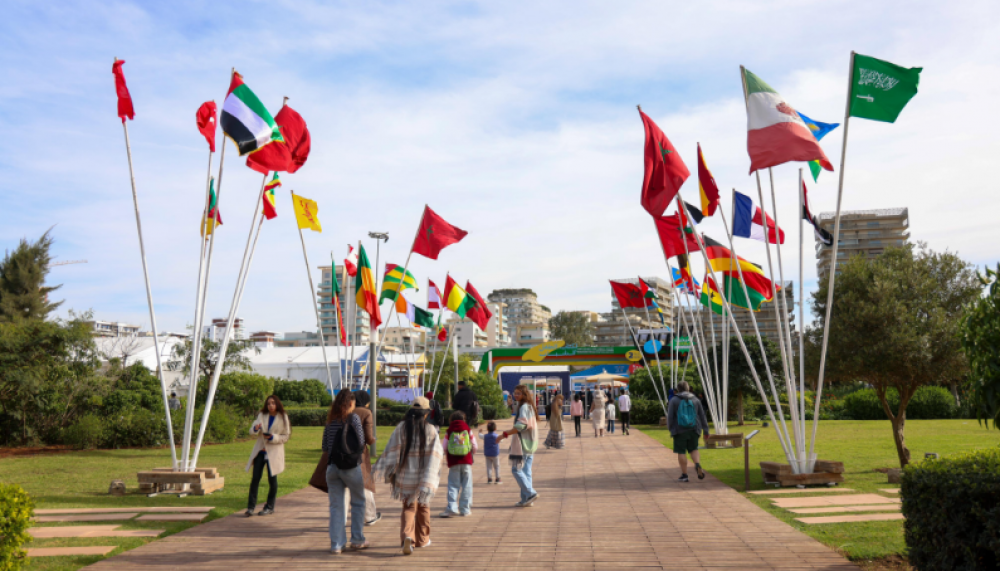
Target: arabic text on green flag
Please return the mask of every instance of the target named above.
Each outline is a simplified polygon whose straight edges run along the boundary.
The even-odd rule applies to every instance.
[[[851,81],[850,116],[893,123],[906,105],[918,91],[919,75],[923,68],[906,68],[868,56],[855,53]]]

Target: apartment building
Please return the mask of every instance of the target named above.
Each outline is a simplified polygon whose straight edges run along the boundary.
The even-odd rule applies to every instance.
[[[328,346],[336,345],[339,328],[335,306],[332,300],[332,285],[335,278],[340,285],[340,304],[347,340],[354,345],[365,345],[369,343],[370,318],[365,311],[356,311],[354,307],[354,280],[347,275],[342,265],[337,265],[333,268],[329,266],[319,266],[320,277],[317,294],[319,305],[320,318],[325,341]]]
[[[509,332],[516,332],[519,326],[524,325],[542,323],[547,323],[552,315],[551,310],[538,302],[537,296],[533,290],[526,288],[513,288],[493,290],[487,297],[488,302],[504,304],[504,320]],[[517,339],[513,340],[517,344]]]
[[[518,325],[515,341],[516,346],[523,347],[529,347],[537,345],[551,339],[548,323],[547,319],[545,322],[531,323],[526,323]]]
[[[214,342],[221,342],[225,333],[228,320],[227,318],[213,318],[211,324],[203,327],[202,337]],[[246,339],[246,335],[243,320],[237,317],[233,323],[233,333],[231,337],[232,340],[241,340]]]
[[[862,255],[872,258],[882,254],[886,247],[905,245],[909,240],[908,207],[886,209],[847,211],[841,211],[841,224],[836,265],[839,266],[855,255]],[[832,253],[832,246],[827,246],[816,238],[817,271],[820,278],[828,275]],[[820,225],[832,235],[834,231],[835,212],[821,212],[818,218]]]
[[[386,347],[395,347],[402,353],[419,353],[425,351],[428,346],[428,342],[433,345],[433,334],[427,329],[411,326],[403,326],[401,327],[386,327],[381,330],[381,336]]]
[[[88,322],[92,329],[92,335],[95,337],[107,337],[111,338],[120,337],[131,337],[139,335],[140,326],[120,322],[116,322],[95,320]],[[161,336],[164,333],[160,332]]]
[[[627,325],[620,306],[613,292],[610,291],[612,311],[597,315],[599,320],[591,319],[595,334],[595,346],[624,346],[632,344]],[[663,278],[655,277],[642,277],[643,281],[657,294],[657,303],[662,310],[663,319],[668,327],[671,323],[673,315],[672,284]],[[626,308],[625,313],[634,329],[662,328],[664,325],[655,309],[649,308],[648,314],[645,308]],[[638,285],[638,278],[622,278],[613,281]]]

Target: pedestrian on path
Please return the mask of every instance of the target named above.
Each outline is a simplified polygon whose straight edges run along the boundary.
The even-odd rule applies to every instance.
[[[575,430],[575,434],[578,439],[581,435],[581,422],[583,414],[583,405],[580,393],[576,393],[573,398],[573,402],[571,403],[570,412],[574,422]]]
[[[400,424],[396,427],[375,467],[375,476],[390,485],[391,498],[402,500],[401,531],[402,554],[411,555],[414,548],[421,548],[430,546],[430,504],[439,485],[442,453],[438,429],[427,421],[431,405],[425,397],[417,397]]]
[[[690,387],[686,381],[680,381],[677,386],[677,392],[674,398],[670,400],[667,413],[668,428],[673,438],[673,450],[677,455],[682,474],[678,480],[680,482],[689,482],[687,468],[688,464],[686,454],[690,454],[699,479],[704,479],[705,473],[700,463],[700,455],[698,449],[699,436],[708,434],[709,428],[704,410],[700,402],[690,391]]]
[[[329,534],[332,554],[340,554],[345,546],[352,550],[364,549],[370,546],[364,535],[365,511],[366,505],[364,476],[361,466],[363,457],[361,449],[366,448],[364,429],[358,415],[354,413],[356,406],[354,394],[348,390],[341,390],[329,408],[321,449],[328,454],[329,460],[326,473],[329,502]],[[347,547],[346,527],[345,490],[351,490],[351,543]]]
[[[483,436],[484,444],[484,454],[488,484],[492,484],[494,477],[497,485],[501,484],[501,479],[499,469],[499,451],[498,435],[496,432],[496,423],[490,420],[487,424],[487,433]]]
[[[590,409],[590,416],[595,432],[595,438],[604,436],[605,428],[605,414],[606,396],[602,389],[596,389],[593,394],[593,400]]]
[[[606,412],[608,431],[609,434],[614,434],[615,430],[615,414],[616,408],[613,400],[608,400],[606,407]]]
[[[627,389],[622,389],[621,394],[618,398],[618,408],[620,415],[622,430],[624,435],[629,435],[630,425],[630,417],[631,401],[627,391]]]
[[[264,508],[257,514],[261,516],[269,515],[274,513],[278,485],[277,476],[284,471],[284,445],[290,437],[291,425],[280,400],[276,395],[271,395],[266,400],[261,410],[250,428],[250,434],[257,437],[245,470],[249,471],[253,469],[251,482],[248,495],[248,507],[244,516],[252,516],[256,505],[259,485],[266,467],[268,476],[268,495]]]
[[[560,394],[555,396],[552,402],[549,406],[546,417],[548,422],[549,430],[545,443],[547,449],[553,448],[560,449],[564,448],[564,436],[562,420],[562,409],[564,401],[564,397]]]
[[[372,469],[370,455],[370,446],[376,442],[376,434],[370,404],[371,397],[367,391],[358,390],[354,392],[355,402],[355,413],[361,421],[364,432],[365,440],[361,466],[364,477],[365,497],[365,526],[371,526],[378,522],[382,516],[377,510],[375,499],[375,482],[372,476]],[[350,501],[348,496],[344,501]]]
[[[451,414],[449,427],[446,432],[446,439],[442,443],[449,469],[447,495],[447,509],[439,515],[444,518],[471,515],[471,511],[473,496],[473,477],[472,466],[474,462],[474,455],[477,451],[477,441],[466,421],[466,414],[457,410]]]
[[[510,436],[516,436],[511,441],[509,458],[514,478],[520,489],[520,500],[515,506],[520,507],[530,507],[538,497],[538,493],[533,489],[532,472],[533,456],[538,447],[537,434],[537,425],[538,415],[533,396],[527,386],[522,384],[515,387],[514,394],[517,410],[514,426],[512,430],[502,432],[498,440],[502,440]]]

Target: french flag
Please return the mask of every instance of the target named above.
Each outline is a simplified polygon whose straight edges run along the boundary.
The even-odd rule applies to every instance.
[[[734,190],[733,223],[733,235],[756,240],[773,244],[783,244],[785,239],[783,231],[775,225],[773,219],[763,212],[761,208],[756,206],[751,198]],[[765,240],[764,220],[767,226],[767,239]]]

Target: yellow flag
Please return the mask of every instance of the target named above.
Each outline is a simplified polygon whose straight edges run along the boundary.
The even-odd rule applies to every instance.
[[[299,228],[304,229],[310,229],[319,232],[323,232],[318,217],[318,208],[315,201],[296,195],[292,192],[295,214]]]

